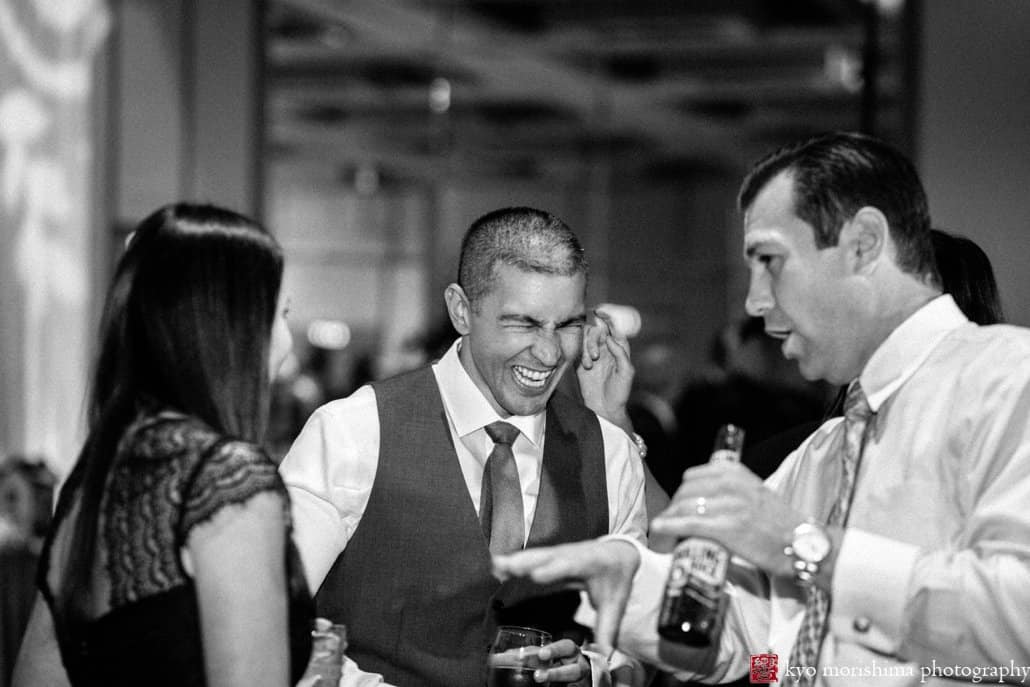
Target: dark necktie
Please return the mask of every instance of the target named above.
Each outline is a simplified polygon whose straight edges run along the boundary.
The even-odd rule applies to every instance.
[[[484,427],[494,446],[486,461],[481,489],[480,516],[484,534],[488,541],[491,554],[503,554],[522,549],[525,540],[522,495],[512,444],[519,435],[519,429],[508,423],[499,421]]]
[[[862,451],[865,433],[872,411],[858,381],[854,380],[848,390],[844,405],[844,429],[845,435],[841,478],[838,492],[826,524],[833,526],[842,526],[846,524],[854,491],[859,461]],[[813,584],[807,588],[805,615],[790,657],[790,666],[818,667],[819,652],[825,637],[830,603],[829,594]],[[803,671],[797,684],[803,687],[809,687],[815,680],[810,671]]]

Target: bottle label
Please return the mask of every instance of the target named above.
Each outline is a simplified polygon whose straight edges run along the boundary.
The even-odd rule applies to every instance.
[[[717,597],[727,576],[729,554],[726,549],[714,541],[697,537],[684,540],[677,548],[673,561],[669,584],[670,591],[681,591],[686,587],[697,594],[710,597]]]

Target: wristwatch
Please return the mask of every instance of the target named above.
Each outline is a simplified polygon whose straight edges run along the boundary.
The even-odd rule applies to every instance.
[[[791,543],[784,548],[784,553],[791,558],[795,581],[802,586],[809,586],[813,584],[822,564],[831,552],[832,543],[828,533],[822,526],[813,521],[807,521],[798,525],[793,531]]]

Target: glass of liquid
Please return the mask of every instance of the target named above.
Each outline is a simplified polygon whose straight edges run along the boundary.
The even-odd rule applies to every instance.
[[[533,675],[535,670],[549,668],[552,661],[542,661],[539,657],[540,648],[552,642],[550,633],[533,628],[512,626],[500,626],[488,656],[488,687],[529,687],[549,684],[534,682]]]

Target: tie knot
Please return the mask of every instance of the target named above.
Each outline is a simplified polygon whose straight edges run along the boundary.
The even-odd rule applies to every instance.
[[[861,387],[859,380],[855,379],[849,387],[844,402],[844,412],[845,418],[854,421],[863,421],[871,417],[872,411],[865,394]]]
[[[488,435],[495,444],[512,445],[520,432],[518,428],[508,423],[502,421],[498,421],[486,426],[485,429]]]

